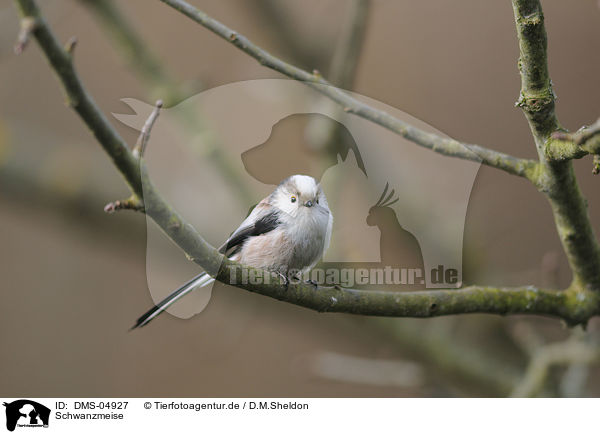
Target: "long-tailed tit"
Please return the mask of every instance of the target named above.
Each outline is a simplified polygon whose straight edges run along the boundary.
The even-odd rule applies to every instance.
[[[326,198],[321,187],[312,177],[303,175],[294,175],[281,182],[273,192],[259,203],[218,250],[229,258],[251,267],[260,268],[286,275],[293,270],[303,272],[313,268],[322,257],[329,245],[333,220]],[[179,299],[195,289],[203,287],[215,281],[204,271],[176,290],[138,319],[133,328],[145,326]]]

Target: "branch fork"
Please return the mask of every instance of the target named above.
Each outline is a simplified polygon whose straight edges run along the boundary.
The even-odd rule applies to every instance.
[[[468,313],[531,314],[551,316],[563,319],[570,325],[585,324],[591,317],[600,315],[600,253],[587,216],[584,200],[578,189],[571,166],[552,167],[544,158],[537,162],[520,159],[475,145],[464,144],[422,131],[388,114],[359,101],[319,77],[284,62],[254,44],[237,32],[235,45],[267,66],[313,87],[352,112],[392,131],[420,145],[445,155],[477,161],[532,180],[532,174],[541,170],[548,180],[544,186],[553,208],[558,230],[575,277],[570,288],[560,291],[540,289],[529,286],[514,288],[471,286],[460,289],[407,292],[370,291],[320,287],[316,291],[313,285],[304,283],[251,285],[239,284],[233,285],[259,294],[318,311],[342,312],[363,315],[402,317],[427,317]],[[82,84],[72,64],[70,54],[57,41],[33,0],[15,0],[23,17],[34,17],[38,24],[33,34],[57,75],[73,108],[85,123],[121,173],[133,194],[132,198],[107,205],[107,212],[123,209],[141,209],[141,196],[145,212],[192,260],[225,284],[230,282],[231,272],[258,271],[227,259],[212,246],[174,209],[160,195],[149,178],[142,157],[160,107],[158,103],[146,122],[134,149],[130,151],[125,141],[111,125]],[[523,94],[530,95],[530,90],[546,89],[549,84],[547,73],[544,28],[532,22],[537,31],[519,31],[521,51],[530,54],[535,52],[531,44],[542,50],[537,56],[522,55]],[[161,0],[227,40],[233,32],[225,26],[181,0]],[[552,103],[541,117],[528,116],[537,143],[544,143],[557,128]],[[541,10],[538,0],[513,0],[516,18],[522,11]]]

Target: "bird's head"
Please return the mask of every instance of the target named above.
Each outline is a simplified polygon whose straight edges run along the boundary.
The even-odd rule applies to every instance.
[[[329,212],[327,201],[321,187],[314,178],[304,175],[294,175],[282,181],[273,193],[272,198],[272,204],[283,211],[293,216],[305,214],[305,215],[317,212]]]

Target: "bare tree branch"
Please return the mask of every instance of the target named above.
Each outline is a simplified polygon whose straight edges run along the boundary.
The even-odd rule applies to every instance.
[[[109,214],[111,214],[119,210],[132,210],[137,211],[144,212],[144,204],[137,196],[133,196],[125,200],[118,200],[114,202],[109,203],[104,207],[104,211]]]
[[[583,127],[574,133],[570,133],[563,131],[556,131],[551,136],[551,140],[548,141],[546,147],[546,154],[547,158],[556,161],[581,158],[589,154],[593,154],[595,161],[600,153],[600,118],[595,123],[588,127]]]
[[[135,158],[143,158],[144,153],[148,142],[150,137],[151,130],[158,116],[163,105],[162,100],[158,100],[155,104],[155,106],[153,110],[141,129],[140,134],[132,152]]]
[[[588,127],[584,127],[580,129],[576,132],[571,134],[563,132],[554,132],[553,137],[559,140],[566,140],[574,142],[575,145],[583,147],[590,141],[600,135],[600,117],[596,122]],[[595,146],[588,146],[588,152],[595,153],[594,151],[600,151],[600,148],[597,149]],[[595,139],[593,145],[600,145]]]
[[[240,49],[257,60],[261,64],[294,79],[304,82],[341,105],[345,111],[367,119],[421,146],[432,150],[443,155],[479,162],[505,171],[512,174],[528,178],[533,176],[537,163],[531,160],[518,158],[476,145],[463,143],[421,130],[381,110],[371,107],[332,85],[317,72],[310,73],[285,62],[269,53],[249,40],[244,36],[238,33],[182,0],[160,0],[164,3],[174,8]]]
[[[600,249],[590,223],[586,205],[579,189],[571,162],[556,165],[545,157],[545,148],[550,135],[559,128],[554,109],[554,96],[547,66],[547,40],[542,9],[539,0],[512,0],[520,49],[519,68],[522,80],[521,95],[517,104],[522,108],[528,119],[538,151],[540,163],[519,159],[474,145],[469,145],[422,131],[386,113],[361,102],[339,89],[332,86],[317,73],[310,73],[287,63],[272,55],[233,30],[182,0],[161,0],[224,39],[228,41],[266,66],[290,77],[304,82],[343,106],[345,111],[355,114],[382,126],[420,145],[445,155],[475,161],[481,159],[482,163],[528,178],[548,197],[553,209],[557,229],[574,275],[572,287],[578,291],[600,291]]]
[[[348,9],[347,16],[338,38],[329,71],[331,83],[342,89],[352,89],[353,84],[365,34],[370,5],[370,0],[352,0]],[[326,149],[339,140],[340,124],[328,122],[321,118],[316,118],[307,125],[306,133],[312,146],[317,149]],[[326,111],[334,114],[339,118],[344,115],[343,108],[332,100],[324,96],[323,101],[326,105]]]
[[[422,325],[402,323],[377,318],[372,320],[386,331],[394,341],[420,360],[454,381],[458,379],[496,396],[505,396],[509,394],[520,375],[509,366],[498,362],[494,356],[489,356],[475,348],[462,344],[456,336],[452,340],[431,332],[431,326],[424,329]],[[156,59],[150,66],[142,60],[155,58],[128,21],[119,11],[116,4],[109,0],[82,0],[98,16],[106,31],[113,36],[119,50],[131,66],[163,96],[174,102],[182,99],[185,94]],[[347,8],[347,15],[337,40],[328,75],[332,83],[343,89],[351,89],[362,47],[371,1],[367,0],[352,0]],[[270,26],[267,27],[277,38],[283,40],[282,48],[287,48],[293,60],[300,60],[303,65],[310,65],[309,59],[316,59],[314,53],[299,52],[297,48],[305,48],[305,43],[298,43],[298,35],[290,31],[289,19],[281,17],[281,4],[271,0],[265,0],[257,10],[262,17],[264,12],[268,12]],[[329,140],[336,140],[336,127],[330,122],[322,123],[315,120],[309,123],[307,129],[318,134],[318,143],[325,143]],[[143,204],[141,208],[129,206],[130,200],[113,202],[107,205],[107,211],[112,212],[122,209],[131,209],[143,211]],[[342,108],[333,101],[323,96],[332,109],[343,113]],[[152,75],[155,68],[160,68],[160,74]],[[311,138],[315,138],[315,134],[308,133]]]
[[[527,117],[538,148],[538,153],[542,158],[544,144],[549,132],[557,130],[559,125],[555,113],[555,95],[553,91],[547,64],[547,39],[542,8],[539,0],[512,0],[520,52],[518,65],[521,77],[521,92],[516,105],[522,108]]]
[[[520,51],[519,66],[521,77],[521,95],[517,104],[522,108],[530,126],[538,152],[540,163],[534,181],[539,190],[546,195],[551,205],[557,230],[573,274],[572,288],[577,291],[584,297],[591,291],[600,292],[600,249],[589,219],[586,202],[580,191],[571,160],[556,161],[547,156],[547,145],[552,144],[551,135],[561,129],[555,113],[554,95],[547,65],[547,39],[542,9],[539,0],[512,0]]]
[[[15,0],[22,16],[33,16],[38,23],[33,35],[56,73],[67,95],[68,102],[86,124],[122,175],[133,193],[144,202],[146,213],[186,254],[192,260],[220,281],[269,297],[322,312],[342,312],[363,315],[407,317],[429,317],[465,313],[484,313],[507,314],[526,313],[559,317],[571,324],[585,323],[590,317],[598,314],[598,297],[594,298],[589,294],[582,298],[580,292],[543,290],[532,287],[504,288],[473,286],[457,290],[439,290],[412,292],[365,291],[332,287],[316,287],[309,283],[297,283],[283,284],[277,276],[265,271],[243,266],[227,259],[201,237],[196,230],[161,197],[149,179],[144,162],[135,158],[123,140],[99,109],[82,84],[73,66],[71,57],[57,41],[33,0]],[[243,282],[249,272],[266,280],[264,284],[255,285]]]

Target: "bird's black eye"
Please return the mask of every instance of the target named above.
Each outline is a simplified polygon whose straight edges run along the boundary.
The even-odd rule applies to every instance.
[[[319,204],[319,200],[317,197],[316,202],[318,204]]]
[[[294,203],[296,202],[297,198],[295,196],[291,196],[291,202]]]

